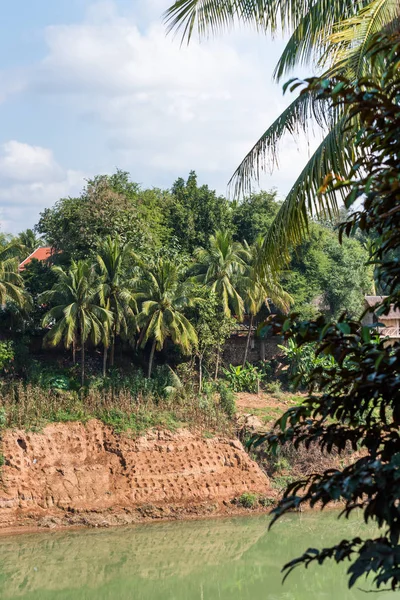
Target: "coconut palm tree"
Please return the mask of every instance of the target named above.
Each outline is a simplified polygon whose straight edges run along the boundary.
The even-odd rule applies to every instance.
[[[246,264],[243,255],[243,246],[238,242],[233,241],[232,234],[227,231],[218,231],[210,237],[209,249],[199,248],[194,253],[196,264],[193,270],[196,274],[193,278],[196,282],[201,283],[210,288],[220,302],[226,317],[236,316],[240,322],[244,314],[244,303],[240,291],[239,284],[240,278],[245,274]],[[218,345],[217,352],[215,374],[215,380],[218,376],[221,349]]]
[[[22,260],[28,256],[38,248],[44,245],[44,241],[43,238],[37,236],[33,230],[29,228],[19,234],[17,239],[22,248],[22,253],[20,259]]]
[[[210,288],[220,301],[224,312],[227,317],[231,317],[232,313],[241,320],[244,313],[244,304],[238,288],[239,277],[244,273],[246,265],[243,256],[243,246],[238,242],[233,241],[232,234],[227,231],[218,231],[210,237],[209,249],[199,248],[194,251],[194,257],[196,261],[193,271],[195,274],[194,279],[196,282],[204,284]]]
[[[50,328],[44,339],[44,343],[55,347],[63,341],[66,348],[73,348],[74,363],[76,346],[79,340],[81,351],[81,382],[83,387],[85,380],[85,345],[89,336],[95,346],[102,342],[107,346],[109,333],[112,327],[113,317],[111,312],[100,305],[99,294],[99,282],[93,266],[85,261],[72,261],[70,269],[66,270],[59,266],[51,267],[57,277],[57,281],[51,290],[47,291],[40,295],[40,302],[56,304],[45,314],[42,325]]]
[[[353,79],[367,75],[371,77],[379,75],[379,62],[370,60],[369,46],[378,32],[399,31],[400,6],[397,0],[177,0],[166,13],[165,17],[170,29],[182,28],[184,38],[189,41],[195,30],[202,37],[240,23],[253,26],[260,32],[276,33],[279,29],[290,37],[275,69],[275,78],[279,81],[299,65],[313,63],[322,77],[344,75]],[[338,214],[339,204],[337,195],[329,189],[320,194],[322,184],[332,173],[344,177],[355,160],[356,149],[354,141],[358,126],[356,118],[349,123],[345,111],[337,109],[333,110],[324,102],[316,100],[311,91],[298,96],[266,130],[245,157],[231,178],[236,194],[250,190],[253,179],[258,180],[261,172],[276,165],[278,143],[286,133],[297,134],[302,131],[307,133],[310,124],[321,126],[323,138],[319,146],[297,178],[278,214],[264,244],[264,257],[268,257],[269,265],[275,268],[290,259],[289,244],[297,244],[307,234],[309,214],[320,214],[326,219]]]
[[[0,306],[5,306],[8,300],[14,302],[18,307],[23,308],[29,304],[29,297],[23,288],[23,280],[18,271],[19,259],[18,260],[19,246],[12,243],[0,249]]]
[[[161,351],[167,338],[171,338],[174,344],[178,345],[185,353],[189,353],[192,347],[197,344],[197,335],[193,326],[184,314],[185,308],[193,305],[197,300],[190,295],[190,289],[187,283],[181,283],[180,278],[181,274],[179,266],[175,263],[167,259],[159,258],[151,262],[138,261],[140,273],[136,281],[134,291],[139,310],[136,320],[136,324],[140,330],[139,345],[144,348],[148,341],[152,340],[148,369],[148,378],[151,376],[155,350]]]
[[[244,241],[244,251],[243,256],[246,263],[246,270],[244,275],[240,282],[241,292],[244,302],[246,313],[250,315],[250,320],[243,361],[243,366],[245,366],[249,350],[254,319],[261,309],[263,305],[269,306],[271,300],[275,306],[285,312],[289,310],[290,304],[294,301],[291,297],[282,287],[271,269],[265,268],[260,270],[259,265],[263,261],[264,253],[263,245],[264,241],[261,235],[251,247]]]
[[[129,322],[133,320],[135,302],[132,287],[132,281],[129,281],[128,273],[129,261],[132,260],[132,253],[130,247],[122,242],[121,238],[117,234],[114,238],[107,236],[100,248],[97,257],[98,267],[101,279],[101,283],[99,289],[99,296],[102,305],[113,314],[113,322],[109,337],[110,341],[110,366],[114,365],[115,344],[116,336],[122,333],[127,335],[129,326]],[[104,345],[103,376],[106,375],[108,345]]]

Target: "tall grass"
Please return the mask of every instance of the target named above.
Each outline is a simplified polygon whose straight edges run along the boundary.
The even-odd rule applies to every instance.
[[[233,431],[233,423],[219,405],[212,401],[205,402],[183,390],[168,397],[157,398],[151,395],[139,393],[134,397],[129,389],[111,390],[89,389],[83,397],[76,392],[44,389],[37,385],[18,383],[4,386],[0,391],[0,420],[4,427],[37,430],[42,428],[49,422],[87,421],[92,418],[96,418],[111,426],[118,432],[127,431],[134,435],[140,434],[151,428],[158,427],[174,430],[180,427],[185,427],[200,433],[208,432],[223,435],[230,435]]]

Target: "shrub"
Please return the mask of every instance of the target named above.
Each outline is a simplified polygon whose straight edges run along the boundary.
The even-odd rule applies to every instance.
[[[248,493],[243,493],[238,499],[237,503],[245,508],[255,508],[258,504],[258,495],[253,493],[247,492]]]
[[[0,371],[4,372],[8,372],[10,369],[14,360],[15,353],[14,352],[14,345],[12,341],[0,341]]]
[[[236,405],[235,396],[233,392],[228,385],[224,382],[220,380],[218,387],[219,394],[220,398],[220,405],[222,409],[226,414],[229,418],[233,418],[236,413]]]
[[[335,362],[332,356],[316,355],[316,344],[310,344],[297,345],[291,337],[286,346],[278,346],[284,354],[289,364],[289,375],[295,385],[308,386],[310,376],[316,368],[329,369],[335,367]]]
[[[231,388],[235,392],[245,392],[254,393],[258,392],[260,382],[264,376],[257,367],[247,362],[245,367],[229,365],[228,369],[223,369],[224,374]]]

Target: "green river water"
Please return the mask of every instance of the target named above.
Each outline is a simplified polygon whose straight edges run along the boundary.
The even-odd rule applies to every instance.
[[[268,532],[268,516],[147,525],[120,529],[86,530],[0,537],[0,599],[59,600],[102,600],[121,599],[144,600],[334,600],[349,599],[400,600],[400,593],[387,593],[367,594],[359,589],[348,590],[344,575],[346,567],[330,564],[323,568],[316,566],[307,570],[300,568],[282,585],[281,567],[284,562],[311,546],[321,546],[336,542],[342,537],[368,533],[364,526],[355,521],[338,521],[334,513],[289,515]],[[359,587],[369,588],[364,582]]]

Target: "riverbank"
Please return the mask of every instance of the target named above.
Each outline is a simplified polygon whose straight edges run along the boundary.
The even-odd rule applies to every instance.
[[[94,419],[84,423],[74,422],[49,424],[41,431],[5,430],[2,441],[3,463],[1,470],[0,529],[35,527],[57,528],[81,526],[104,527],[161,520],[195,519],[244,513],[239,498],[264,499],[264,505],[268,505],[276,495],[266,475],[248,455],[239,440],[222,437],[207,437],[184,429],[174,432],[160,429],[152,430],[137,438],[132,438],[127,434],[118,434],[110,427]],[[268,509],[259,505],[259,511]]]

